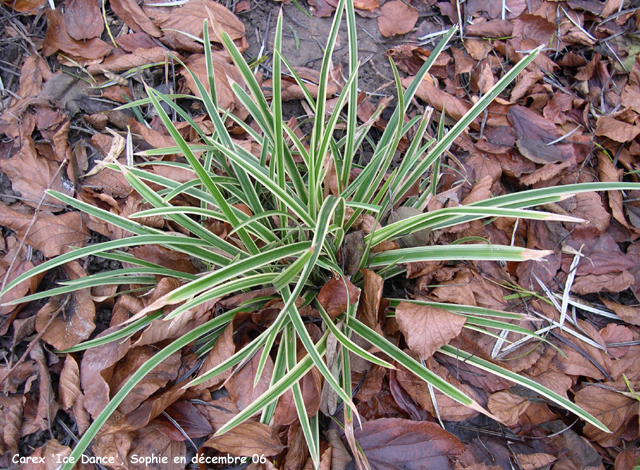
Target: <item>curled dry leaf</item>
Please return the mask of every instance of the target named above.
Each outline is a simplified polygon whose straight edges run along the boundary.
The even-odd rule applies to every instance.
[[[459,335],[466,320],[465,317],[437,308],[405,302],[401,302],[396,309],[396,319],[410,349],[419,354],[422,359],[427,360],[442,346],[448,344],[450,340]]]
[[[80,387],[79,367],[72,355],[68,354],[65,359],[64,366],[60,375],[59,386],[59,396],[63,409],[68,410],[73,407],[73,405],[78,398],[82,393]]]
[[[385,3],[381,8],[382,15],[378,17],[377,21],[380,32],[384,37],[389,37],[394,35],[405,34],[411,31],[415,25],[419,16],[418,11],[406,3],[399,0],[393,0]]]
[[[270,457],[278,454],[285,448],[282,444],[273,430],[268,426],[264,424],[256,422],[246,422],[234,428],[222,435],[212,437],[203,444],[204,447],[209,447],[214,448],[221,452],[226,452],[238,456],[252,456],[256,454]]]
[[[362,271],[364,286],[362,292],[362,297],[358,305],[356,316],[365,324],[374,330],[378,323],[378,313],[380,309],[384,281],[382,277],[373,271],[364,268]]]
[[[419,422],[402,419],[392,418],[388,419],[379,419],[367,422],[355,430],[355,438],[367,457],[372,470],[389,470],[393,469],[420,470],[452,469],[451,459],[463,452],[464,448],[460,441],[453,435],[441,428],[438,424],[431,422]]]
[[[356,286],[347,279],[338,277],[334,277],[323,286],[318,294],[317,298],[332,319],[334,319],[347,310],[347,304],[353,305],[358,301],[359,291]]]
[[[602,292],[620,292],[629,288],[634,282],[634,277],[627,270],[617,273],[611,273],[599,275],[589,275],[577,277],[571,287],[571,291],[581,295]]]

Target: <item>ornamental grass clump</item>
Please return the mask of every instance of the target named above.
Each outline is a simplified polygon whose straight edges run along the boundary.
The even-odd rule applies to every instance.
[[[195,172],[196,178],[183,184],[151,172],[142,165],[111,164],[152,207],[124,218],[54,191],[47,192],[66,204],[131,233],[129,237],[88,246],[47,261],[8,284],[3,293],[32,276],[91,254],[133,266],[62,283],[62,287],[18,300],[25,301],[97,285],[134,283],[153,286],[157,276],[177,278],[180,285],[136,314],[115,333],[85,342],[64,352],[78,351],[126,338],[155,322],[168,322],[209,301],[271,285],[284,304],[270,325],[241,349],[212,370],[200,374],[185,387],[194,387],[226,371],[237,370],[256,354],[260,357],[255,379],[257,384],[269,357],[273,357],[273,373],[268,390],[218,430],[219,435],[256,416],[267,425],[272,420],[278,398],[291,389],[310,455],[317,467],[320,458],[319,415],[307,416],[299,380],[315,367],[344,407],[346,426],[357,425],[358,417],[352,398],[350,353],[385,368],[403,367],[460,404],[488,414],[479,404],[357,318],[358,293],[346,285],[362,286],[362,267],[376,272],[386,280],[403,272],[408,262],[443,260],[523,261],[542,258],[550,252],[484,243],[426,247],[424,233],[483,218],[502,217],[579,222],[576,218],[529,209],[582,192],[639,188],[631,183],[596,183],[559,186],[507,194],[466,205],[423,213],[424,201],[437,190],[440,156],[541,51],[533,50],[502,77],[447,133],[441,124],[436,139],[427,138],[428,117],[405,115],[421,81],[455,32],[451,29],[433,51],[408,88],[403,91],[397,69],[392,65],[398,96],[397,106],[377,143],[367,137],[377,115],[361,125],[357,124],[358,66],[355,17],[352,0],[339,1],[321,67],[317,98],[311,96],[303,80],[281,55],[282,17],[278,20],[274,44],[271,102],[267,100],[250,67],[227,34],[219,33],[245,84],[232,83],[232,89],[255,123],[252,127],[217,105],[212,55],[206,22],[203,32],[210,93],[195,74],[191,74],[215,130],[210,136],[170,97],[148,87],[148,98],[130,106],[152,103],[175,143],[175,147],[146,151],[147,155],[181,154],[187,162],[153,162]],[[114,396],[78,442],[71,455],[76,461],[134,386],[171,354],[200,339],[197,355],[203,357],[238,313],[256,309],[271,299],[254,299],[248,304],[220,314],[167,345],[139,368]],[[564,397],[493,362],[446,345],[438,351],[530,389],[604,431],[607,427]],[[476,307],[413,301],[418,304],[433,305],[465,317],[465,326],[479,331],[502,330],[544,340],[527,329],[511,323],[521,315]],[[281,76],[285,66],[298,84],[315,116],[309,138],[302,140],[283,120]],[[200,275],[184,274],[137,258],[123,250],[151,243],[184,253],[211,267]],[[328,119],[326,95],[332,56],[343,14],[346,18],[349,44],[349,76]],[[346,311],[327,311],[318,297],[319,289],[330,281],[344,285]],[[231,119],[261,146],[259,158],[235,143],[224,124]],[[160,215],[191,235],[182,237],[137,223],[137,219]],[[170,108],[193,127],[202,140],[198,145],[186,142],[165,111]],[[300,311],[309,304],[321,315],[321,339],[313,342]],[[227,223],[238,243],[219,237],[204,226],[205,219]],[[338,345],[338,366],[330,368],[324,359],[329,338]],[[363,142],[374,145],[370,162],[354,171]],[[413,136],[399,165],[391,165],[400,142],[410,131]],[[372,231],[354,236],[354,224],[365,216],[374,221]],[[182,194],[201,203],[191,207],[172,205],[172,200]],[[351,338],[356,334],[382,353],[373,354]],[[398,239],[402,248],[383,251],[372,249]],[[295,348],[298,340],[307,353],[300,359]],[[135,161],[130,138],[127,145],[128,161]],[[347,239],[356,246],[345,260]],[[408,197],[416,185],[424,190]],[[164,306],[175,306],[168,314],[162,313]],[[336,191],[327,190],[330,180]]]

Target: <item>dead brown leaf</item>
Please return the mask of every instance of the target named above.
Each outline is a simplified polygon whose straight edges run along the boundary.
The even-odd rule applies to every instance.
[[[522,470],[536,470],[548,466],[557,460],[557,458],[550,454],[544,453],[534,453],[530,454],[518,454],[517,456],[518,462],[522,468]]]
[[[222,43],[218,31],[225,31],[234,41],[243,39],[245,34],[245,28],[242,22],[229,10],[222,5],[212,0],[191,0],[180,7],[173,8],[169,7],[155,7],[143,6],[144,11],[163,32],[162,41],[173,49],[181,49],[193,51],[202,50],[200,46],[182,33],[202,38],[202,27],[204,19],[209,21],[209,36],[211,41]],[[212,24],[209,18],[210,13],[217,24]]]
[[[631,424],[632,420],[638,420],[638,401],[614,391],[594,386],[586,386],[576,393],[575,398],[576,404],[602,422],[612,433],[607,433],[594,427],[591,423],[585,425],[584,431],[587,436],[605,447],[616,445],[621,442],[621,438]],[[623,382],[621,386],[626,388]]]
[[[18,447],[20,436],[20,430],[23,418],[23,401],[21,395],[0,395],[0,430],[0,464],[10,468],[10,458],[18,453]]]
[[[110,400],[110,389],[108,384],[113,374],[113,366],[121,359],[125,356],[130,347],[130,338],[123,341],[113,341],[101,346],[88,349],[84,354],[81,362],[80,371],[81,384],[85,397],[85,401],[84,405],[87,411],[95,418],[104,408]],[[119,327],[112,327],[101,333],[98,337],[117,331]],[[119,297],[116,306],[122,303],[125,297]]]
[[[378,315],[381,303],[383,286],[384,282],[383,278],[376,273],[368,269],[364,269],[360,271],[362,272],[364,285],[362,292],[362,297],[359,303],[356,315],[361,321],[374,330],[378,323]]]
[[[112,54],[99,64],[91,64],[87,67],[87,71],[91,74],[96,75],[106,72],[118,73],[144,66],[150,63],[163,62],[170,59],[171,54],[180,58],[180,56],[154,44],[155,47],[147,48],[138,48],[127,54]]]
[[[226,385],[227,390],[232,401],[236,403],[237,407],[241,411],[269,388],[272,374],[273,374],[273,360],[268,356],[261,376],[254,387],[257,368],[259,364],[262,352],[261,348],[244,367],[227,380]]]
[[[623,143],[628,142],[636,138],[640,132],[640,127],[626,123],[609,116],[599,116],[597,122],[597,126],[594,135],[607,137],[617,142],[621,142]]]
[[[110,45],[98,38],[82,41],[78,41],[71,38],[68,33],[63,14],[60,9],[53,10],[49,9],[46,12],[48,24],[47,32],[43,44],[42,54],[48,57],[59,50],[78,58],[85,60],[94,60],[101,59],[111,52],[112,48]]]
[[[227,326],[208,355],[203,364],[199,375],[203,375],[229,358],[235,353],[235,345],[233,341],[233,328],[233,322]],[[232,371],[230,369],[206,381],[197,387],[197,389],[201,389],[214,387],[229,377]]]
[[[65,359],[64,366],[60,375],[59,386],[59,395],[63,409],[68,410],[73,407],[74,403],[82,393],[80,387],[79,366],[71,354],[68,354]]]
[[[355,438],[367,457],[372,470],[384,470],[399,469],[415,470],[428,468],[434,470],[451,469],[451,459],[463,452],[464,448],[457,438],[443,429],[437,423],[427,422],[419,422],[402,419],[392,418],[390,419],[379,419],[367,422],[355,430]]]
[[[96,312],[94,303],[90,296],[90,289],[81,289],[68,294],[64,294],[54,297],[37,312],[36,330],[42,334],[42,339],[59,350],[67,349],[76,345],[88,338],[95,328],[95,316]],[[86,277],[86,273],[77,261],[73,261],[61,267],[67,279],[74,280]]]
[[[460,334],[466,319],[462,316],[434,307],[405,302],[401,302],[396,309],[396,319],[410,349],[419,354],[422,359],[426,360],[432,356],[434,352]]]
[[[79,41],[100,37],[104,28],[104,22],[99,8],[97,3],[91,0],[69,0],[66,5],[64,11],[64,20],[69,36],[73,39]]]
[[[359,291],[355,285],[351,283],[348,279],[344,279],[339,277],[332,277],[321,289],[317,297],[318,300],[332,319],[334,319],[347,310],[348,304],[353,305],[358,301]]]
[[[154,427],[165,436],[175,441],[184,441],[188,438],[182,432],[192,439],[206,437],[213,433],[213,429],[205,416],[190,401],[182,399],[173,403],[160,415],[151,422]],[[175,425],[177,424],[180,429]]]
[[[442,420],[459,422],[471,419],[477,416],[478,412],[468,407],[463,407],[456,401],[435,389],[433,389],[438,413],[436,412],[429,387],[425,381],[419,378],[414,374],[403,369],[399,369],[397,373],[397,380],[402,386],[413,398],[418,403],[433,416],[439,415]],[[481,395],[476,389],[458,380],[453,376],[443,367],[438,364],[432,359],[427,362],[428,367],[438,375],[479,403],[486,402],[486,398]]]
[[[419,15],[417,10],[402,1],[396,0],[386,2],[381,8],[382,15],[377,18],[378,26],[380,32],[384,37],[405,34],[411,31],[417,22]]]
[[[83,247],[89,239],[89,232],[82,222],[78,213],[70,212],[55,216],[45,212],[38,213],[36,220],[27,233],[33,218],[32,214],[18,212],[0,203],[0,225],[8,227],[17,232],[19,239],[26,237],[26,241],[33,247],[41,251],[46,257],[50,258],[61,254],[70,251],[71,247]]]
[[[181,458],[186,458],[186,446],[185,442],[179,442],[171,439],[163,435],[153,426],[149,425],[137,431],[135,438],[131,444],[129,455],[130,457],[124,462],[129,462],[128,469],[133,470],[149,470],[150,465],[143,460],[145,457],[150,458],[154,457],[167,459],[161,463],[156,465],[158,469],[167,470],[183,470],[184,464],[179,463]],[[137,462],[134,462],[131,456],[138,455]]]
[[[587,275],[576,278],[572,286],[571,291],[582,295],[591,293],[606,292],[620,292],[630,287],[634,282],[634,276],[625,270],[621,272],[598,275]]]
[[[216,449],[221,452],[227,452],[233,455],[242,456],[264,455],[268,457],[277,455],[285,448],[271,428],[264,424],[256,422],[245,422],[222,435],[214,436],[203,444],[204,447],[211,447]]]
[[[63,209],[64,205],[50,195],[45,196],[44,191],[50,189],[58,191],[70,196],[73,195],[73,188],[63,179],[64,175],[59,171],[60,165],[56,162],[38,156],[33,140],[29,136],[23,140],[23,144],[19,152],[11,159],[2,161],[2,171],[12,180],[12,188],[22,194],[25,203],[34,208],[38,206],[40,200],[44,197],[43,207],[52,212],[57,212]]]
[[[524,413],[531,403],[527,397],[517,395],[509,391],[506,390],[497,392],[489,396],[488,407],[492,414],[498,418],[500,422],[508,426],[515,426],[518,422],[519,416]]]
[[[212,53],[212,61],[214,69],[216,90],[219,107],[232,111],[241,109],[241,105],[237,101],[235,94],[231,88],[231,82],[244,83],[241,75],[235,66],[229,63],[225,57],[218,53]],[[200,79],[206,89],[209,90],[206,65],[206,60],[204,55],[196,55],[191,57],[185,64],[190,72]],[[200,93],[191,75],[186,70],[180,73],[185,77],[186,84],[193,93],[200,97]]]
[[[37,14],[42,6],[46,3],[46,0],[3,0],[2,3],[7,6],[13,8],[16,12],[33,14]]]
[[[160,30],[141,8],[135,0],[113,0],[110,5],[116,15],[123,20],[125,24],[135,32],[144,32],[154,37],[161,37],[162,33]]]
[[[126,414],[130,413],[155,392],[177,378],[178,369],[181,362],[181,354],[178,352],[171,355],[144,377],[127,395],[118,408],[121,413]],[[110,390],[112,395],[118,392],[131,376],[155,354],[156,349],[150,346],[142,346],[131,349],[124,358],[117,363],[112,377],[109,381]]]

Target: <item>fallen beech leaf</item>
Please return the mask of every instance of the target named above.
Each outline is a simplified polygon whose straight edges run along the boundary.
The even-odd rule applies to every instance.
[[[640,456],[639,448],[635,446],[631,446],[621,451],[619,455],[616,457],[615,461],[614,470],[633,470],[638,463]]]
[[[623,143],[628,142],[636,138],[640,132],[640,127],[623,122],[608,116],[600,116],[597,121],[597,126],[594,135],[607,137],[617,142],[621,142]]]
[[[568,210],[573,216],[587,220],[601,232],[607,229],[610,223],[611,216],[606,210],[602,202],[600,194],[593,192],[588,192],[577,194],[567,202],[569,206]]]
[[[445,109],[446,115],[456,120],[460,120],[468,111],[472,107],[467,103],[441,90],[424,79],[419,85],[415,95],[426,103],[441,111]],[[403,86],[409,86],[413,79],[412,77],[408,77],[401,80]]]
[[[36,330],[42,334],[42,339],[60,351],[75,346],[88,338],[95,328],[95,304],[91,298],[89,289],[82,289],[70,293],[52,297],[50,301],[37,312]],[[64,265],[62,269],[67,279],[74,280],[86,277],[86,273],[77,261],[73,261]]]
[[[374,330],[378,323],[378,313],[380,309],[384,281],[383,278],[373,271],[364,268],[361,272],[363,276],[363,280],[364,286],[362,292],[362,297],[360,300],[356,314],[357,318]]]
[[[63,409],[68,410],[73,407],[74,403],[82,393],[80,387],[79,367],[72,355],[68,354],[66,355],[64,366],[60,375],[59,386],[59,393],[60,399]]]
[[[232,321],[225,329],[223,333],[218,339],[202,365],[199,375],[203,375],[229,358],[235,353],[235,345],[233,341],[233,332],[234,328]],[[229,369],[195,387],[197,390],[214,387],[228,378],[233,370]]]
[[[606,433],[587,423],[583,432],[591,439],[606,447],[617,445],[621,442],[621,438],[631,424],[632,420],[637,420],[639,402],[633,398],[628,397],[614,391],[594,386],[586,386],[576,393],[575,398],[576,404],[599,420],[612,432]],[[624,384],[621,380],[622,390],[627,391]]]
[[[130,28],[136,32],[144,32],[154,37],[161,37],[162,33],[160,30],[141,8],[135,0],[111,0],[110,5],[114,13]]]
[[[176,379],[181,360],[181,354],[177,352],[170,356],[157,366],[142,379],[127,395],[118,408],[121,413],[127,414],[135,410],[143,402],[154,393],[166,385],[167,383]],[[138,369],[151,359],[157,350],[153,347],[149,346],[142,346],[131,349],[124,358],[117,363],[112,377],[109,383],[110,390],[112,395],[118,392],[120,389]]]
[[[347,310],[348,303],[352,305],[358,301],[359,292],[356,286],[347,279],[343,279],[339,277],[333,277],[323,286],[318,294],[317,299],[324,308],[330,317],[334,319]]]
[[[0,395],[0,429],[3,429],[0,433],[0,462],[9,454],[14,455],[18,453],[18,446],[20,438],[20,430],[24,414],[23,409],[23,400],[21,395]],[[9,468],[10,456],[5,462],[1,464]]]
[[[112,55],[108,57],[100,64],[91,64],[87,67],[87,71],[91,74],[95,75],[100,74],[106,71],[114,73],[118,73],[137,68],[150,63],[163,62],[169,58],[170,54],[177,55],[159,46],[154,47],[148,48],[138,48],[134,50],[129,54]]]
[[[79,41],[98,37],[102,34],[104,27],[104,22],[98,4],[92,0],[69,0],[65,6],[64,13],[64,19],[68,34],[73,39]]]
[[[551,454],[543,453],[533,453],[531,454],[517,454],[518,463],[519,463],[523,470],[536,470],[548,466],[552,463],[558,459]]]
[[[186,390],[182,388],[183,383],[178,383],[167,390],[150,398],[143,402],[141,406],[134,411],[125,416],[113,424],[107,424],[103,431],[104,434],[127,433],[141,429],[148,425],[153,419],[161,415],[163,411],[173,403],[183,396]],[[209,407],[200,407],[198,411],[203,412],[203,408]]]
[[[134,52],[137,49],[150,49],[158,46],[151,35],[145,32],[136,32],[127,34],[121,36],[116,39],[116,43],[126,51],[130,53]]]
[[[231,83],[244,83],[239,71],[233,64],[228,63],[225,57],[217,53],[212,53],[212,61],[214,69],[216,90],[219,107],[232,111],[241,108],[231,87]],[[185,64],[188,69],[181,72],[185,79],[186,84],[193,93],[200,97],[200,93],[189,71],[199,78],[204,85],[205,89],[209,90],[206,63],[206,59],[204,55],[191,56]]]
[[[470,284],[471,280],[470,271],[464,270],[457,273],[454,279],[448,281],[440,282],[438,287],[431,292],[431,296],[441,302],[454,303],[464,305],[476,306],[475,296]]]
[[[577,277],[571,287],[571,291],[582,295],[591,293],[606,292],[620,292],[630,287],[634,282],[634,276],[625,270],[619,273],[613,273],[598,275],[589,275]]]
[[[595,227],[576,227],[571,233],[571,237],[562,243],[566,246],[571,246],[575,251],[582,249],[582,253],[589,257],[581,260],[576,271],[577,276],[589,274],[600,274],[615,273],[633,268],[636,264],[632,257],[624,254],[612,236],[607,232],[600,233]],[[569,273],[574,256],[566,253],[562,258],[562,268],[564,272]]]
[[[465,35],[469,37],[476,37],[497,39],[512,36],[514,27],[511,21],[499,19],[496,19],[482,23],[476,23],[465,26]],[[481,54],[480,58],[469,51],[468,38],[465,42],[465,47],[470,54],[477,60],[481,60],[487,54]],[[471,47],[476,47],[479,43],[475,43]]]
[[[229,10],[222,5],[212,0],[190,0],[178,8],[142,6],[144,11],[164,33],[162,40],[167,43],[173,45],[194,43],[195,42],[182,34],[183,32],[202,39],[203,29],[202,31],[203,20],[208,20],[211,14],[218,25],[214,25],[209,21],[209,37],[211,41],[223,43],[218,34],[220,30],[225,31],[233,41],[244,38],[245,28],[242,22]]]
[[[12,8],[16,11],[22,13],[28,13],[34,15],[39,13],[40,9],[46,2],[46,0],[2,0],[2,3],[7,6]],[[21,94],[20,94],[20,96],[26,96]]]
[[[260,349],[244,367],[230,378],[226,383],[226,388],[232,401],[236,403],[237,407],[241,411],[269,388],[272,374],[273,374],[273,362],[270,356],[267,356],[267,360],[260,378],[254,388],[254,383],[257,369],[263,349]]]
[[[45,257],[50,258],[69,251],[71,247],[83,247],[90,237],[87,229],[82,222],[79,213],[69,212],[56,216],[43,212],[38,213],[36,220],[28,233],[27,232],[34,215],[24,214],[13,210],[3,204],[0,204],[0,225],[8,227],[17,232],[19,238],[22,239],[26,235],[26,241],[34,248],[41,251]]]
[[[355,438],[367,457],[372,470],[404,469],[409,470],[436,470],[452,468],[450,459],[462,453],[464,448],[460,441],[453,435],[441,428],[438,424],[430,422],[418,422],[402,419],[392,418],[390,419],[378,419],[364,423],[355,429]]]
[[[640,308],[624,305],[609,300],[601,297],[601,301],[603,302],[605,306],[613,311],[624,321],[633,325],[640,326]]]
[[[42,53],[46,58],[59,50],[76,57],[86,60],[92,60],[101,59],[111,52],[112,47],[97,37],[86,41],[77,41],[71,38],[68,34],[63,15],[60,9],[53,10],[47,9],[46,14],[48,25],[46,35],[44,40]]]
[[[393,0],[385,3],[381,8],[382,15],[377,18],[378,26],[381,34],[385,37],[396,35],[406,34],[412,30],[418,20],[419,14],[417,10],[405,3],[399,0]]]
[[[178,428],[176,424],[186,433],[189,438],[199,438],[209,436],[214,430],[204,415],[190,402],[186,400],[180,400],[173,403],[163,411],[174,421],[170,421],[163,413],[157,417],[151,422],[153,426],[165,436],[175,441],[184,441],[187,439]]]
[[[7,237],[7,245],[9,249],[4,257],[0,262],[0,269],[3,273],[0,278],[1,282],[7,284],[34,267],[31,261],[26,260],[27,251],[24,245],[19,253],[17,253],[20,243],[15,237]],[[12,301],[23,297],[30,293],[35,293],[42,277],[39,276],[26,280],[20,283],[2,296],[2,302],[8,303]],[[0,315],[7,315],[17,309],[18,305],[5,305],[0,308]],[[8,274],[8,278],[6,272],[13,262],[13,268]],[[15,337],[16,325],[14,321],[14,335]],[[5,281],[4,277],[7,277]]]
[[[136,463],[130,458],[125,461],[128,462],[127,468],[131,470],[149,470],[150,467],[165,470],[183,470],[186,465],[180,463],[182,459],[186,459],[186,443],[175,441],[163,435],[151,425],[149,425],[137,431],[129,452],[130,456],[137,455],[138,459]],[[166,463],[149,465],[144,459],[145,458],[166,458]]]
[[[325,432],[326,438],[333,448],[332,457],[332,462],[331,466],[332,470],[345,470],[347,466],[353,460],[342,441],[340,437],[340,433],[335,429],[330,429]]]
[[[459,335],[466,321],[465,317],[438,308],[405,302],[401,302],[396,309],[396,319],[410,349],[419,354],[422,359],[427,360],[442,346],[447,344],[452,339]]]
[[[413,374],[403,369],[399,369],[397,373],[397,379],[400,384],[413,398],[418,403],[433,416],[439,415],[443,421],[453,421],[457,422],[469,420],[477,416],[478,412],[468,407],[462,407],[459,403],[436,389],[433,389],[438,412],[435,411],[430,389],[427,383]],[[475,400],[480,403],[486,400],[476,389],[466,384],[459,381],[447,371],[444,367],[437,365],[433,359],[428,362],[429,368],[446,380],[458,389],[462,391]]]
[[[531,403],[527,397],[517,395],[507,390],[503,391],[497,392],[489,396],[488,407],[492,414],[498,418],[500,422],[507,426],[515,426],[518,422],[519,416],[524,413]]]
[[[59,171],[60,164],[38,156],[33,140],[29,136],[23,140],[23,144],[19,152],[11,159],[2,161],[2,171],[11,179],[13,190],[19,192],[25,200],[25,204],[35,208],[43,197],[45,190],[52,189],[70,196],[73,196],[73,188],[62,179],[64,173]],[[64,205],[48,194],[44,199],[42,207],[51,212],[57,212],[63,209]]]
[[[286,448],[282,444],[273,430],[268,426],[264,424],[256,422],[246,422],[234,428],[224,434],[212,437],[203,444],[204,447],[211,447],[221,452],[226,452],[238,456],[245,456],[262,455],[270,457],[278,454]]]
[[[37,396],[37,405],[33,401],[25,407],[25,414],[21,428],[22,435],[31,434],[38,431],[48,430],[53,422],[58,411],[59,406],[55,400],[55,393],[53,389],[48,365],[41,344],[37,343],[30,353],[30,357],[34,360],[37,365],[38,371]],[[33,393],[36,387],[32,387],[31,393]]]
[[[104,345],[89,349],[84,352],[80,367],[80,371],[81,383],[85,398],[84,406],[94,419],[104,408],[110,400],[110,389],[102,373],[110,380],[113,373],[112,366],[125,356],[130,347],[130,339],[128,338],[124,341],[112,341]],[[112,327],[101,333],[98,337],[117,331],[119,327]],[[123,297],[119,297],[116,306],[117,306]]]

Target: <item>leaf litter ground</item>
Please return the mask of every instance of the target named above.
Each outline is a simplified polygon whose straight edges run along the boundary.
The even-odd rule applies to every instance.
[[[357,317],[424,361],[427,367],[490,411],[496,421],[458,404],[403,369],[391,370],[352,359],[352,383],[363,424],[354,434],[372,469],[532,469],[633,468],[638,462],[640,364],[640,199],[636,192],[583,193],[544,209],[585,219],[582,225],[500,218],[400,239],[398,243],[445,245],[465,239],[554,251],[544,262],[409,263],[405,276],[383,283],[375,271],[365,271]],[[463,2],[365,0],[357,3],[362,74],[358,118],[366,122],[378,107],[394,108],[392,77],[385,53],[392,58],[409,83],[444,30],[463,21],[462,33],[441,56],[419,88],[414,105],[432,112],[434,134],[444,109],[446,125],[452,125],[501,77],[505,63],[542,44],[548,48],[449,150],[436,196],[427,200],[426,211],[470,203],[516,190],[592,181],[636,181],[640,163],[640,64],[636,25],[640,18],[635,4],[622,1],[470,0]],[[125,161],[125,136],[130,127],[136,151],[174,145],[148,106],[122,112],[116,106],[145,96],[144,83],[166,93],[195,94],[195,86],[171,54],[184,61],[199,76],[207,76],[199,39],[207,10],[255,63],[266,94],[271,89],[269,53],[279,4],[272,2],[191,0],[180,6],[112,0],[105,7],[91,0],[67,0],[52,10],[42,0],[19,0],[2,6],[0,76],[2,83],[0,213],[3,283],[72,247],[127,236],[122,229],[75,212],[43,192],[50,188],[125,217],[147,206],[119,173],[104,167],[101,161]],[[55,354],[111,330],[179,285],[164,277],[151,292],[135,282],[121,286],[102,286],[22,304],[0,306],[2,366],[0,466],[13,468],[13,455],[43,457],[50,463],[69,454],[75,441],[137,368],[171,340],[248,299],[275,294],[270,288],[213,301],[161,328],[153,326],[129,339],[79,353]],[[268,388],[273,364],[270,358],[258,383],[254,380],[259,354],[235,375],[222,375],[186,391],[180,386],[201,364],[189,348],[170,356],[133,390],[94,442],[90,456],[116,461],[106,468],[147,468],[136,456],[165,455],[169,461],[154,468],[185,468],[172,457],[260,454],[270,459],[249,466],[299,470],[312,465],[290,391],[281,398],[271,427],[250,421],[219,437],[214,432]],[[285,23],[284,54],[313,91],[334,2],[318,0],[297,7],[283,4]],[[544,333],[549,343],[519,343],[516,335],[486,336],[464,326],[464,319],[443,309],[388,299],[426,299],[528,314],[521,326]],[[447,344],[491,361],[498,361],[577,403],[608,426],[610,434],[580,422],[537,395],[437,350]],[[220,363],[267,326],[283,304],[276,299],[258,311],[236,316],[204,359],[203,371]],[[122,262],[90,258],[18,285],[4,297],[3,303],[54,287],[56,283],[123,266]],[[321,468],[343,470],[354,464],[346,439],[333,420],[322,421]],[[300,383],[307,411],[341,419],[341,410],[314,369]],[[219,104],[243,119],[248,115],[230,90],[239,75],[225,53],[217,51],[214,58]],[[133,255],[192,276],[209,268],[203,263],[155,245],[134,248]],[[285,115],[303,136],[308,109],[295,82],[284,77]],[[348,301],[344,284],[330,282],[318,295],[330,315],[342,313]],[[343,89],[347,30],[341,32],[328,91],[332,98]],[[173,154],[150,162],[155,173],[187,182],[195,175],[161,164],[178,158]],[[204,129],[213,128],[197,101],[184,97],[179,102]],[[257,144],[229,123],[239,143],[259,157]],[[233,241],[226,224],[211,222],[207,228]],[[144,225],[173,230],[161,217],[148,217]],[[357,253],[357,240],[345,246],[345,263]],[[185,139],[196,141],[188,127],[178,123]],[[33,460],[21,468],[54,468]],[[370,233],[374,222],[363,218],[360,228]],[[383,130],[387,110],[374,125]],[[219,39],[213,29],[209,33],[219,50]],[[319,317],[307,306],[304,317]],[[321,332],[311,323],[312,338]]]

